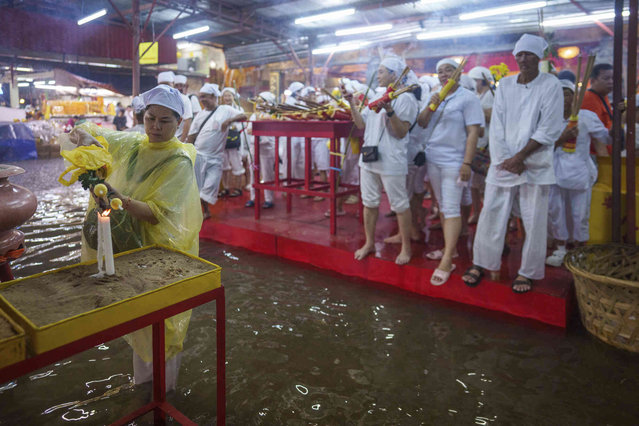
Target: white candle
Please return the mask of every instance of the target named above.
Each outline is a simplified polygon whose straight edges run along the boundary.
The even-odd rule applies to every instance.
[[[98,213],[98,251],[97,255],[98,263],[98,275],[104,272],[108,275],[113,275],[115,274],[113,253],[112,244],[110,224],[110,218],[108,215],[111,210],[106,210],[104,215]]]

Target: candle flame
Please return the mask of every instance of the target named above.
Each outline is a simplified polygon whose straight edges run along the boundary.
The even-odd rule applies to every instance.
[[[104,210],[101,215],[102,217],[106,217],[110,215],[111,209],[106,209],[108,210]]]

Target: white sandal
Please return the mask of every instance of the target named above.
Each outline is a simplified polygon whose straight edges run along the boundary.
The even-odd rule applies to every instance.
[[[450,277],[451,273],[456,269],[456,265],[453,264],[450,271],[445,271],[438,268],[434,271],[431,277],[430,283],[435,286],[440,286],[446,283]]]

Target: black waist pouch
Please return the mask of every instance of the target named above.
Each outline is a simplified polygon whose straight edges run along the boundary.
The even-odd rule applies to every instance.
[[[367,163],[371,162],[375,162],[379,160],[379,156],[378,147],[376,146],[365,146],[361,148],[362,160],[363,162]]]

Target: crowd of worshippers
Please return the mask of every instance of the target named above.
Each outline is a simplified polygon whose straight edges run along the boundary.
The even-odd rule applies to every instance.
[[[457,241],[468,232],[468,225],[477,223],[471,265],[461,278],[470,287],[477,286],[488,271],[497,278],[502,256],[510,251],[505,238],[514,221],[522,222],[524,235],[520,268],[511,288],[518,293],[530,292],[534,281],[544,278],[545,265],[561,266],[569,244],[582,245],[589,239],[590,192],[597,177],[596,156],[608,155],[611,141],[612,111],[608,96],[612,89],[612,65],[602,63],[594,66],[576,126],[568,125],[575,88],[575,75],[565,70],[556,75],[540,71],[539,64],[548,45],[540,36],[524,34],[512,50],[520,72],[501,79],[497,86],[489,69],[478,65],[462,76],[442,100],[438,93],[460,66],[452,57],[440,60],[436,66],[437,77],[424,76],[419,79],[412,70],[398,81],[407,64],[398,56],[383,57],[375,75],[379,86],[375,91],[355,80],[341,79],[341,95],[350,105],[353,123],[364,131],[363,145],[342,138],[340,181],[360,186],[364,215],[365,244],[353,253],[358,261],[375,252],[375,231],[383,192],[387,195],[392,215],[397,217],[398,233],[387,237],[383,242],[401,245],[395,263],[402,265],[411,260],[411,241],[421,240],[427,213],[423,207],[425,194],[431,198],[431,219],[438,218],[444,237],[444,246],[426,254],[429,259],[440,261],[430,278],[431,285],[443,285],[456,267]],[[254,140],[251,135],[252,121],[273,118],[260,108],[260,103],[276,104],[281,100],[269,91],[256,96],[257,110],[249,117],[241,107],[238,93],[232,88],[206,82],[196,95],[188,95],[186,77],[163,71],[157,83],[175,87],[182,93],[185,111],[175,137],[195,145],[197,153],[194,168],[205,218],[209,217],[208,206],[224,196],[235,197],[242,195],[242,188],[251,192],[245,207],[254,207],[253,168]],[[272,183],[275,173],[275,137],[259,137],[260,180]],[[326,182],[330,155],[327,139],[312,138],[312,168]],[[327,101],[315,89],[294,81],[285,93],[284,104],[299,105],[307,101]],[[304,138],[291,137],[290,177],[305,179]],[[418,87],[382,104],[378,110],[361,104],[381,98],[389,85],[398,83],[397,87]],[[287,144],[281,141],[278,154],[280,175],[287,176]],[[136,97],[133,103],[137,124],[142,123],[145,105]],[[343,203],[358,203],[358,197],[338,198],[337,215],[344,215]],[[272,191],[265,190],[263,209],[273,208],[275,200]],[[144,132],[143,125],[128,130]]]

